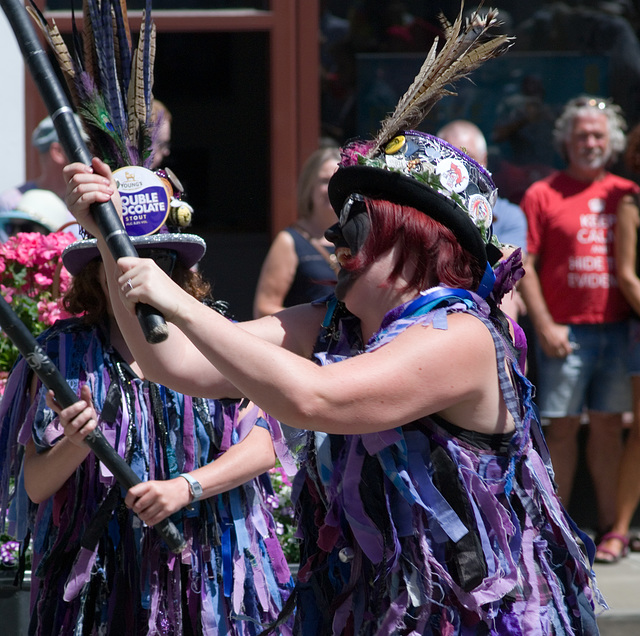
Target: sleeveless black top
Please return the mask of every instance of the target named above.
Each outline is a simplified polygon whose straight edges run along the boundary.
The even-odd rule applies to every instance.
[[[336,280],[336,275],[323,255],[295,228],[291,227],[285,230],[291,235],[294,241],[296,254],[298,258],[298,265],[293,282],[285,298],[283,306],[288,307],[317,300],[326,296],[333,291]],[[333,248],[328,246],[327,251],[333,254]]]

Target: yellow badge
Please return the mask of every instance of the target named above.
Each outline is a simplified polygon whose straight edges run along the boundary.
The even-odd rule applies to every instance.
[[[394,154],[398,152],[402,148],[406,140],[404,135],[397,136],[388,143],[385,148],[385,154]]]

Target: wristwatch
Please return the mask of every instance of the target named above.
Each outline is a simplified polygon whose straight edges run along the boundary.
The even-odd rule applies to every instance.
[[[203,490],[201,484],[193,477],[187,473],[183,473],[179,476],[184,478],[188,482],[190,491],[192,498],[192,502],[198,501],[203,495]]]

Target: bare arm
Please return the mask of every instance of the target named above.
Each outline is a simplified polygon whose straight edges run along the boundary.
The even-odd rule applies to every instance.
[[[120,259],[119,266],[126,268],[137,263],[142,266],[142,271],[129,269],[116,280],[119,268],[115,265],[109,284],[113,308],[120,328],[135,358],[147,378],[185,394],[213,398],[248,396],[235,381],[216,365],[204,347],[203,341],[217,340],[230,356],[234,356],[232,343],[226,334],[238,334],[239,339],[247,339],[279,349],[286,349],[294,353],[294,357],[309,358],[325,312],[324,308],[307,305],[293,307],[277,314],[237,325],[202,304],[178,286],[148,259]],[[165,342],[153,345],[146,344],[132,310],[138,300],[129,289],[123,296],[120,289],[131,277],[135,286],[144,286],[144,278],[154,290],[156,300],[160,300],[157,307],[168,321],[172,321],[177,311],[183,311],[190,315],[195,329],[201,332],[202,340],[192,338],[178,324],[169,324],[170,335]],[[250,362],[242,352],[237,352],[237,363],[241,366]]]
[[[97,416],[93,407],[89,387],[85,384],[82,388],[82,399],[62,411],[50,392],[47,396],[47,404],[58,413],[65,435],[54,447],[38,455],[32,441],[27,445],[25,463],[25,486],[31,500],[37,503],[44,501],[60,489],[90,452],[89,448],[84,442],[85,437],[97,426]],[[203,486],[205,497],[209,497],[240,485],[261,474],[275,465],[275,454],[269,433],[266,429],[255,426],[243,441],[233,446],[214,462],[191,473]],[[146,522],[153,525],[190,503],[191,497],[187,482],[182,477],[170,480],[142,482],[129,490],[125,502]]]
[[[241,485],[272,468],[275,464],[275,454],[272,444],[269,431],[256,425],[241,442],[232,446],[222,455],[213,462],[188,473],[201,483],[204,499],[232,489]],[[173,479],[164,481],[150,481],[137,484],[128,491],[125,502],[143,521],[150,525],[154,525],[163,519],[191,503],[191,494],[187,481],[181,477]]]
[[[124,271],[120,283],[132,276],[135,288],[126,295],[129,303],[143,301],[159,307],[164,313],[211,363],[245,395],[277,419],[297,428],[340,433],[363,433],[393,428],[428,414],[448,410],[447,417],[467,428],[471,420],[481,427],[494,428],[498,419],[496,398],[488,409],[491,396],[498,396],[493,342],[485,326],[472,316],[456,315],[449,317],[449,330],[414,327],[377,351],[352,358],[336,364],[320,367],[304,357],[246,331],[218,316],[204,324],[202,311],[196,302],[171,304],[161,286],[162,272],[153,264],[142,259],[120,259]],[[316,332],[321,318],[318,313],[312,332]],[[286,310],[277,319],[286,319],[291,310]],[[447,360],[447,365],[433,363],[439,360]]]
[[[636,261],[638,253],[638,240],[637,236],[640,225],[640,213],[634,198],[626,195],[621,201],[618,208],[615,243],[616,268],[618,281],[621,291],[635,312],[640,315],[640,282],[636,269]]]
[[[526,275],[518,282],[518,288],[526,306],[540,344],[547,356],[554,357],[565,357],[571,350],[571,345],[568,339],[568,329],[566,325],[561,325],[555,322],[552,317],[543,295],[540,281],[536,270],[537,254],[527,254],[525,265]]]
[[[96,202],[103,202],[112,198],[117,209],[121,209],[119,197],[108,166],[95,158],[91,167],[76,163],[65,167],[64,172],[67,183],[67,206],[86,230],[98,238],[98,244],[105,269],[111,303],[119,326],[132,353],[148,378],[188,395],[213,398],[240,397],[241,392],[219,373],[181,331],[172,324],[168,325],[170,336],[164,343],[149,345],[145,340],[131,305],[124,307],[121,287],[128,278],[117,282],[122,270],[114,261],[90,214],[90,205]],[[283,313],[281,317],[266,317],[258,321],[245,323],[241,327],[269,341],[307,356],[311,353],[318,327],[322,319],[323,309],[316,307],[299,308]],[[167,318],[179,305],[189,305],[201,321],[202,329],[208,330],[214,327],[217,314],[196,301],[165,275],[157,280],[163,301],[162,307],[158,307]]]
[[[284,300],[292,285],[298,265],[298,260],[293,239],[288,232],[282,231],[275,237],[263,264],[255,293],[253,313],[254,319],[280,312],[284,307]]]
[[[84,439],[97,424],[97,417],[92,406],[89,388],[85,385],[82,390],[82,399],[71,406],[66,411],[67,418],[60,421],[65,434],[53,447],[41,453],[37,453],[34,443],[30,440],[25,449],[25,488],[31,500],[36,503],[41,503],[58,491],[91,451],[89,446],[84,443]],[[46,401],[50,407],[60,411],[49,393]]]
[[[178,323],[225,375],[249,397],[277,419],[297,428],[335,433],[365,433],[385,430],[406,424],[426,415],[440,413],[454,423],[466,428],[473,427],[493,433],[498,425],[498,385],[493,341],[483,324],[471,316],[455,315],[449,317],[449,330],[440,330],[414,326],[380,349],[331,365],[320,367],[306,359],[242,333],[231,325],[223,337],[215,339],[200,338],[192,329],[189,318]],[[433,362],[447,360],[446,365]]]

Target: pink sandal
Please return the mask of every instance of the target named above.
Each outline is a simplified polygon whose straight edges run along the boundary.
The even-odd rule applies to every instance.
[[[608,532],[602,536],[596,550],[595,563],[604,564],[614,564],[620,561],[620,559],[627,556],[629,551],[629,537],[615,532]],[[603,546],[610,540],[617,540],[621,542],[623,547],[619,553]]]

